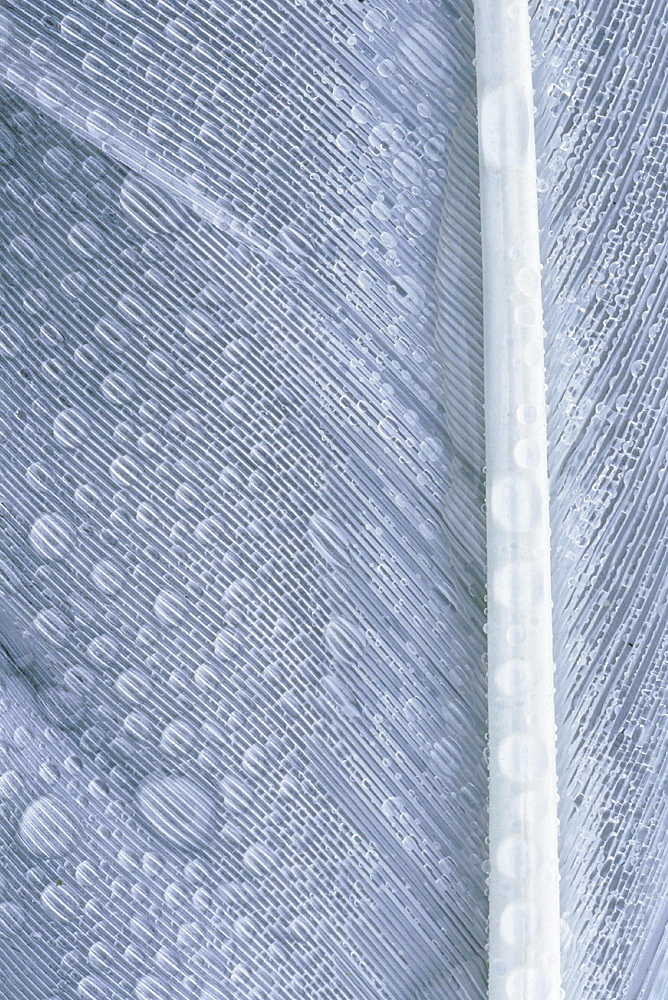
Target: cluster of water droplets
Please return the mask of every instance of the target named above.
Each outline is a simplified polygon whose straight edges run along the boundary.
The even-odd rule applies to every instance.
[[[665,993],[668,972],[664,886],[668,871],[665,841],[668,822],[663,792],[666,746],[666,533],[668,414],[666,400],[668,300],[666,296],[666,218],[663,206],[668,148],[665,125],[667,16],[664,4],[627,2],[564,5],[552,2],[535,4],[533,26],[536,65],[537,149],[540,165],[545,314],[552,506],[556,665],[561,786],[561,887],[566,926],[563,959],[565,993],[575,998],[657,997]]]
[[[448,160],[472,92],[471,23],[439,4],[221,3],[105,3],[3,5],[0,181],[3,196],[0,438],[4,676],[0,792],[3,872],[0,940],[10,997],[298,1000],[302,998],[481,996],[484,990],[484,808],[481,519],[448,520],[448,498],[479,489],[480,465],[449,460],[467,428],[457,417],[447,427],[448,385],[480,385],[479,351],[463,364],[461,342],[478,336],[477,273],[459,272],[462,250],[437,277],[441,206],[450,176],[474,195],[475,158]],[[476,256],[475,212],[464,217],[466,252]]]

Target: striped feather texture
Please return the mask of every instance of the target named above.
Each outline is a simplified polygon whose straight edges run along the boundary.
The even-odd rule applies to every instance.
[[[301,1000],[482,998],[486,984],[483,367],[473,25],[468,3],[404,2],[109,0],[2,0],[0,7],[1,550],[0,941],[2,1000]],[[556,679],[559,733],[564,988],[569,1000],[660,1000],[668,994],[665,817],[666,619],[665,47],[668,18],[662,3],[541,0],[532,9],[548,384]]]
[[[561,797],[561,869],[564,989],[568,998],[613,998],[657,1000],[668,995],[666,752],[666,690],[668,634],[666,610],[666,425],[666,205],[668,149],[666,126],[666,7],[661,3],[547,1],[533,4],[537,118],[548,383],[557,686]]]
[[[2,415],[4,716],[0,772],[2,998],[9,1000],[240,1000],[480,998],[485,992],[484,539],[480,261],[471,9],[441,3],[235,2],[4,0],[1,7]]]

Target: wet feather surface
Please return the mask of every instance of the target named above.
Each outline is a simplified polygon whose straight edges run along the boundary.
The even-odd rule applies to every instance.
[[[666,994],[666,752],[666,336],[666,214],[665,37],[668,24],[664,4],[558,4],[534,4],[533,21],[545,313],[553,528],[552,533],[561,807],[561,890],[564,918],[563,985],[569,997],[658,998]]]
[[[439,4],[183,4],[4,4],[3,72],[3,422],[5,699],[2,796],[5,997],[246,999],[482,997],[485,989],[485,846],[486,822],[480,293],[471,15]]]
[[[251,1000],[478,999],[486,990],[485,540],[481,259],[472,12],[465,3],[230,2],[0,2],[0,432],[1,548],[0,943],[2,1000]],[[569,999],[659,1000],[666,995],[666,579],[665,5],[543,0],[531,9],[548,384],[564,984]]]

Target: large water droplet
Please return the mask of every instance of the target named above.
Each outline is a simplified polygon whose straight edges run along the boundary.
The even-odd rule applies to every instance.
[[[141,812],[155,831],[173,843],[185,847],[206,842],[212,834],[215,810],[213,801],[208,792],[188,779],[180,776],[171,777],[151,777],[144,782],[137,794],[137,801]]]
[[[33,854],[44,857],[62,856],[72,850],[79,836],[79,824],[74,814],[62,800],[49,796],[45,796],[36,800],[27,807],[19,822],[19,836],[24,846]]]
[[[30,542],[37,554],[46,559],[54,559],[63,558],[70,550],[74,543],[74,530],[72,524],[62,516],[55,514],[46,514],[36,519],[30,531]]]

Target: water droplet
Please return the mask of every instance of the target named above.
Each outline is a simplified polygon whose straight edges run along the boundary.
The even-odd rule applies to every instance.
[[[70,246],[76,253],[85,258],[91,258],[100,254],[104,246],[104,237],[102,232],[98,227],[87,221],[79,221],[72,226],[67,237],[67,241]]]
[[[252,775],[262,775],[265,771],[267,763],[266,755],[263,747],[259,744],[253,744],[244,751],[242,758],[242,765],[245,771]]]
[[[419,159],[411,152],[403,150],[394,157],[391,169],[391,173],[394,179],[403,187],[409,188],[419,183],[422,172],[422,166]]]
[[[137,794],[137,799],[140,811],[155,831],[172,843],[185,847],[205,842],[212,836],[214,817],[214,803],[209,793],[188,779],[178,776],[172,777],[151,777],[144,782]]]
[[[506,640],[511,648],[517,648],[524,642],[525,636],[525,630],[523,626],[513,625],[508,628],[506,634]]]
[[[220,782],[224,797],[224,803],[227,808],[235,812],[246,812],[252,804],[253,798],[253,793],[250,786],[241,775],[236,775],[230,771]]]
[[[323,689],[333,701],[338,710],[348,717],[351,718],[360,714],[354,702],[351,692],[344,682],[339,678],[331,674],[327,674],[322,677],[321,682]]]
[[[107,595],[111,595],[117,593],[124,585],[126,581],[122,568],[117,564],[108,559],[104,559],[97,563],[93,568],[90,575],[93,583],[98,590]]]
[[[500,916],[500,931],[502,940],[510,946],[520,948],[525,946],[529,938],[530,930],[529,914],[526,905],[519,901],[511,903],[505,907]]]
[[[153,735],[154,725],[153,718],[146,713],[141,711],[133,711],[128,714],[123,721],[123,727],[130,735],[141,741],[145,742],[151,739]]]
[[[507,531],[516,532],[529,531],[539,523],[541,515],[541,498],[537,486],[527,477],[517,475],[501,477],[493,482],[491,488],[491,515]]]
[[[535,309],[529,305],[524,304],[515,308],[513,315],[516,323],[521,326],[526,327],[532,326],[536,321],[537,317]]]
[[[9,248],[22,266],[26,268],[37,268],[41,262],[41,255],[40,250],[36,243],[26,236],[17,236],[9,243]]]
[[[47,609],[38,613],[34,618],[32,623],[34,628],[40,636],[59,645],[65,644],[70,629],[70,625],[60,612],[54,609]]]
[[[496,854],[496,863],[502,875],[511,879],[520,879],[524,881],[529,877],[536,863],[537,857],[535,850],[527,841],[518,836],[510,836],[505,838],[499,843]]]
[[[193,726],[185,720],[176,720],[171,722],[164,728],[160,740],[160,746],[166,753],[176,756],[185,755],[193,751],[197,741],[197,735]]]
[[[323,514],[316,513],[309,519],[308,537],[312,545],[321,556],[328,561],[340,565],[344,565],[350,562],[350,541],[344,530],[328,517]]]
[[[526,346],[524,350],[524,361],[528,367],[536,367],[543,364],[544,360],[544,353],[542,341],[536,340],[531,340]]]
[[[537,680],[536,674],[529,661],[518,658],[506,661],[495,672],[494,679],[496,686],[500,693],[507,697],[516,697],[524,695],[533,687]]]
[[[382,78],[386,79],[392,76],[396,70],[396,65],[391,59],[383,59],[376,67],[378,75]]]
[[[55,882],[46,886],[40,896],[40,901],[50,916],[68,923],[77,920],[81,912],[82,902],[75,892],[69,887]]]
[[[525,294],[529,295],[537,291],[539,284],[539,275],[533,268],[527,267],[523,267],[518,271],[516,280],[519,290]]]
[[[74,166],[75,161],[72,155],[66,148],[57,146],[49,148],[45,153],[42,161],[46,171],[54,175],[57,179],[62,180],[70,174]]]
[[[173,626],[179,623],[187,613],[188,607],[185,596],[178,593],[176,591],[164,589],[159,592],[155,600],[153,607],[154,613],[158,619],[166,625]]]
[[[67,555],[74,544],[74,529],[70,521],[57,514],[46,514],[36,519],[30,531],[29,539],[32,546],[39,556],[45,559],[60,559]]]
[[[386,24],[386,16],[382,11],[377,8],[371,8],[365,15],[363,21],[364,28],[370,33],[382,30]]]
[[[136,387],[134,382],[130,377],[123,373],[117,372],[113,372],[104,378],[101,384],[101,392],[108,400],[116,405],[121,406],[131,401],[136,394]]]
[[[96,664],[102,667],[106,667],[112,665],[118,657],[119,653],[118,645],[115,639],[109,635],[102,634],[92,639],[88,646],[86,651],[89,658]]]
[[[385,817],[390,820],[398,819],[403,811],[405,811],[406,807],[405,800],[398,796],[394,796],[385,800],[382,805],[381,809]]]
[[[44,857],[53,857],[67,854],[73,849],[80,833],[78,821],[72,811],[62,800],[49,796],[42,796],[29,805],[24,812],[19,823],[19,836],[26,849],[36,855]]]
[[[243,649],[243,638],[240,633],[232,629],[223,629],[216,637],[214,647],[215,655],[222,660],[236,659]]]
[[[421,82],[421,92],[426,89],[440,93],[446,79],[451,70],[447,56],[448,44],[443,32],[436,20],[426,19],[412,24],[399,38],[397,48],[398,59],[402,68],[408,73],[408,78]]]
[[[345,153],[351,153],[355,147],[355,139],[351,132],[344,130],[337,135],[335,141],[337,146]]]
[[[187,316],[184,326],[184,332],[188,338],[197,343],[202,343],[214,339],[218,331],[218,325],[215,320],[208,316],[200,310],[194,310]]]
[[[526,560],[511,561],[495,572],[493,583],[493,596],[504,607],[513,609],[519,612],[529,610],[535,607],[542,601],[544,594],[542,567],[537,563]]]
[[[424,144],[424,151],[426,158],[437,164],[443,160],[446,148],[445,139],[441,136],[433,136]]]
[[[498,761],[501,772],[513,782],[527,786],[532,784],[545,773],[547,766],[547,753],[544,743],[538,737],[531,733],[515,733],[502,740],[498,752]]]
[[[140,466],[129,456],[123,455],[111,462],[109,469],[110,475],[113,481],[118,485],[124,487],[132,486],[136,481],[142,479],[142,471]]]
[[[541,456],[540,447],[535,439],[527,438],[523,438],[516,443],[513,450],[513,456],[518,466],[525,469],[532,469],[539,465]]]
[[[344,662],[352,662],[363,654],[366,644],[366,638],[364,632],[355,624],[342,617],[338,617],[332,620],[326,627],[324,633],[324,640],[327,647],[335,659]]]
[[[556,1000],[559,995],[558,984],[551,985],[547,974],[538,968],[526,965],[514,967],[507,975],[505,985],[505,993],[507,1000]]]
[[[89,432],[89,423],[85,414],[79,408],[73,407],[61,411],[56,417],[53,424],[53,434],[57,442],[65,447],[74,447],[82,442]]]
[[[243,863],[248,870],[253,874],[259,876],[267,875],[277,866],[276,858],[272,850],[265,845],[258,843],[248,848],[243,855]]]
[[[419,447],[419,454],[422,459],[433,464],[443,459],[444,451],[444,447],[442,443],[436,439],[430,437],[423,440]]]

